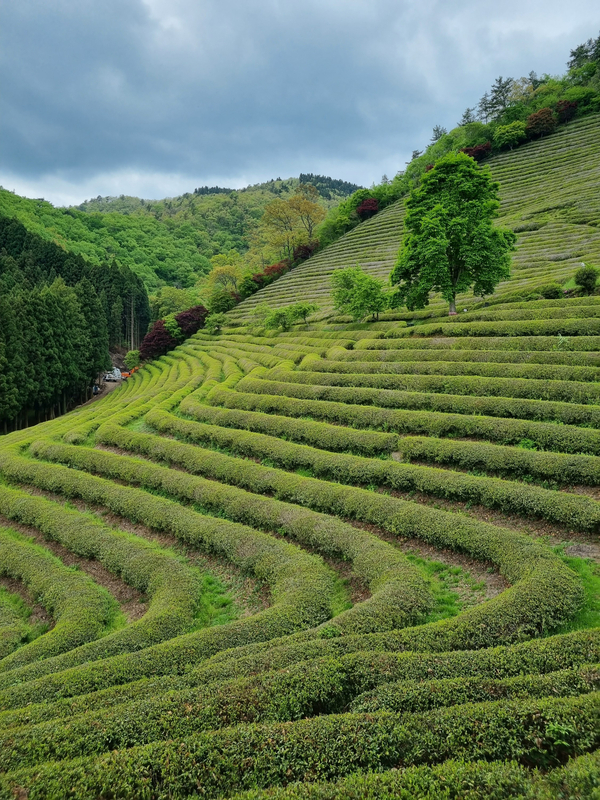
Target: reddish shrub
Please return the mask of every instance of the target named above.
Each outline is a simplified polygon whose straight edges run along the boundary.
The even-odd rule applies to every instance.
[[[177,346],[177,342],[164,325],[164,320],[161,319],[156,322],[143,340],[140,347],[140,358],[145,361],[157,358]]]
[[[432,163],[425,165],[425,172],[429,172],[430,171],[434,168],[434,164],[430,164]]]
[[[207,309],[203,305],[198,305],[176,314],[175,319],[181,330],[183,335],[187,338],[197,332],[204,324],[205,319],[208,313]]]
[[[544,135],[552,133],[555,129],[557,124],[557,120],[551,108],[544,108],[530,115],[527,120],[526,131],[530,138],[540,137]]]
[[[577,110],[577,101],[560,100],[556,106],[556,112],[560,123],[566,123],[575,117]]]
[[[367,198],[360,203],[356,210],[357,215],[363,220],[367,219],[375,215],[379,210],[379,206],[377,198]]]
[[[319,241],[317,239],[306,244],[301,244],[294,248],[293,254],[293,258],[294,262],[303,261],[309,258],[315,252],[319,245]]]
[[[466,154],[471,157],[476,161],[480,161],[484,159],[491,151],[491,142],[487,142],[473,147],[469,147],[465,148],[460,151]]]

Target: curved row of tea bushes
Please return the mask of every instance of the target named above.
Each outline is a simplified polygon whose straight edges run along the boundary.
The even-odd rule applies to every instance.
[[[285,440],[290,440],[310,445],[317,445],[322,449],[334,451],[350,451],[366,456],[375,457],[383,453],[390,453],[397,449],[398,437],[394,434],[344,428],[340,426],[306,420],[296,420],[289,417],[250,411],[240,411],[201,404],[193,395],[182,401],[179,411],[201,422],[222,427],[235,428],[263,433]],[[149,411],[146,418],[151,425],[156,417],[154,411]]]
[[[341,558],[352,562],[354,574],[370,588],[372,595],[369,599],[338,615],[330,624],[336,633],[353,633],[398,628],[417,623],[430,608],[431,598],[424,579],[402,553],[378,538],[332,517],[228,486],[155,465],[96,450],[73,448],[61,445],[35,443],[31,448],[35,455],[154,490],[193,502],[214,513],[224,514],[231,519],[266,530],[284,534],[328,557]],[[102,442],[157,456],[162,460],[180,463],[203,453],[210,458],[219,455],[173,441],[105,426],[101,436]],[[188,471],[198,472],[191,463],[185,463]]]
[[[314,371],[288,371],[277,367],[265,375],[266,380],[281,381],[319,386],[362,387],[416,393],[440,393],[491,398],[525,398],[583,404],[596,403],[600,398],[600,387],[593,383],[588,383],[572,381],[470,376],[430,375],[411,375],[389,374],[381,372],[362,374],[357,369],[349,373]]]
[[[273,413],[290,417],[313,417],[319,420],[358,428],[391,431],[400,434],[426,434],[432,436],[474,437],[504,444],[517,444],[526,439],[541,449],[566,453],[600,454],[600,432],[594,429],[543,422],[487,416],[393,409],[320,400],[309,400],[275,395],[226,390],[216,386],[207,397],[207,402],[230,409],[261,412],[267,414]]]
[[[80,662],[143,648],[185,632],[191,627],[200,602],[201,576],[197,570],[186,565],[173,554],[138,537],[110,527],[99,520],[50,500],[0,485],[0,513],[7,518],[33,527],[42,532],[46,538],[56,541],[79,556],[98,561],[108,570],[150,597],[147,613],[140,619],[121,630],[117,631],[70,654],[70,662],[78,658]],[[5,684],[0,677],[0,687]]]
[[[22,665],[48,658],[80,646],[104,635],[110,627],[120,622],[117,601],[83,573],[67,567],[49,552],[15,531],[4,527],[0,527],[0,575],[11,577],[23,582],[32,594],[52,615],[56,623],[51,630],[26,645],[15,650],[0,661],[0,673],[8,674]]]
[[[310,469],[314,477],[349,484],[386,486],[397,491],[417,491],[448,499],[474,503],[511,512],[537,517],[569,525],[580,530],[598,530],[600,526],[600,503],[583,496],[556,492],[529,485],[491,478],[467,475],[433,468],[404,464],[389,460],[370,459],[352,455],[329,453],[320,449],[283,441],[276,437],[188,421],[156,409],[145,417],[146,422],[160,432],[186,438],[193,442],[231,450],[236,454],[268,461],[273,465],[287,470]],[[405,440],[400,440],[400,448]]]
[[[503,701],[462,705],[399,717],[388,713],[327,715],[291,723],[256,724],[203,733],[181,740],[158,742],[101,756],[51,763],[4,775],[0,797],[10,798],[19,787],[26,786],[30,800],[109,796],[116,784],[130,796],[150,798],[189,796],[201,787],[204,796],[215,798],[245,789],[286,784],[310,775],[313,780],[332,780],[360,770],[381,770],[425,763],[435,764],[449,758],[503,760],[518,758],[531,764],[558,765],[565,754],[583,754],[600,744],[600,692],[572,698]]]
[[[487,603],[467,610],[459,617],[443,621],[433,637],[445,641],[444,650],[456,647],[485,647],[492,642],[509,641],[525,633],[553,627],[573,615],[581,605],[583,595],[578,579],[552,551],[523,535],[459,515],[437,510],[377,493],[282,472],[208,450],[149,435],[112,429],[106,432],[105,441],[126,449],[133,449],[185,467],[187,471],[211,477],[216,481],[235,484],[258,494],[272,493],[276,498],[310,507],[315,510],[376,525],[397,536],[421,539],[437,547],[457,549],[479,559],[492,561],[514,586]],[[132,471],[116,456],[104,459],[94,451],[79,455],[78,449],[65,446],[36,444],[33,452],[39,457],[64,460],[81,467],[132,480]]]
[[[134,409],[147,406],[164,390],[164,385],[172,380],[173,367],[162,370],[151,364],[145,366],[123,385],[112,391],[107,397],[103,398],[101,404],[94,403],[86,408],[55,421],[50,430],[53,435],[62,435],[66,441],[73,443],[80,443],[88,439],[104,420],[111,418],[119,410],[128,409],[132,419],[135,418]]]
[[[525,364],[558,365],[575,371],[570,380],[587,380],[591,370],[594,381],[599,374],[600,358],[599,353],[566,350],[468,349],[439,349],[439,345],[426,349],[421,346],[401,349],[372,349],[340,350],[327,357],[337,361],[358,361],[362,363],[392,363],[396,362],[409,363],[414,362],[423,363],[431,361],[446,364],[459,362],[459,366],[479,364],[492,368],[492,364]],[[580,377],[579,370],[583,370],[584,377]],[[455,340],[444,340],[451,343]],[[416,341],[407,344],[415,345]],[[430,342],[426,339],[419,341]]]
[[[299,365],[298,370],[308,369],[320,373],[340,373],[363,374],[375,373],[379,375],[415,375],[478,376],[489,378],[513,379],[547,381],[590,382],[600,380],[600,370],[590,367],[553,364],[464,361],[405,360],[380,362],[351,360],[311,359],[305,368],[304,361]]]
[[[19,607],[20,597],[0,588],[0,660],[11,653],[25,641],[32,631],[26,621],[25,616],[27,612],[27,608],[23,606]]]
[[[3,452],[2,469],[14,479],[66,496],[78,497],[110,508],[113,512],[171,534],[190,546],[218,553],[271,587],[274,605],[251,617],[182,636],[146,648],[141,652],[153,675],[183,658],[184,663],[205,658],[220,650],[250,642],[273,638],[322,623],[331,616],[335,590],[332,574],[319,559],[286,542],[282,542],[246,526],[199,514],[191,509],[140,490],[123,486],[57,465],[38,463],[30,459],[8,457]],[[74,651],[54,660],[51,665],[37,664],[28,668],[27,677],[45,676],[40,683],[53,694],[57,685],[67,692],[67,679],[57,679],[58,670],[72,669],[84,683],[89,682],[87,674],[98,675],[100,680],[115,680],[107,666],[109,662],[117,665],[117,682],[143,676],[137,656],[140,652],[110,657],[96,667],[94,663],[78,667],[78,654]],[[37,688],[31,684],[12,687],[7,696],[18,697],[21,691],[33,692],[32,697],[37,697]],[[164,663],[155,653],[164,653]]]
[[[301,697],[303,705],[326,702],[324,692],[318,688],[337,684],[334,691],[337,703],[347,703],[349,698],[380,684],[403,680],[418,683],[437,680],[483,678],[493,680],[574,669],[600,661],[600,632],[584,630],[543,639],[536,639],[520,644],[481,650],[438,653],[395,652],[396,648],[405,646],[404,633],[371,634],[333,639],[315,638],[314,633],[303,633],[265,645],[258,644],[223,652],[183,675],[167,676],[152,680],[143,679],[121,686],[115,686],[96,692],[27,706],[17,710],[0,712],[0,726],[6,728],[32,725],[61,718],[69,718],[90,711],[102,712],[162,694],[192,688],[196,690],[196,703],[201,691],[221,691],[220,686],[263,686],[265,681],[281,687],[294,686],[294,695],[287,700],[295,709]]]
[[[523,675],[504,679],[476,678],[433,679],[420,682],[411,681],[389,682],[385,673],[347,670],[351,661],[344,664],[332,662],[318,665],[321,669],[311,669],[312,664],[218,684],[146,697],[114,708],[90,711],[75,717],[10,728],[0,735],[0,761],[6,771],[39,763],[92,755],[166,739],[178,739],[204,731],[220,729],[241,723],[287,722],[318,715],[342,713],[346,708],[355,713],[376,713],[380,711],[399,713],[415,713],[467,703],[516,699],[578,696],[597,690],[600,683],[600,672],[597,665],[587,665],[542,675]]]
[[[493,679],[477,677],[438,679],[427,681],[402,681],[386,683],[355,698],[349,706],[350,711],[360,713],[374,713],[380,711],[390,711],[396,713],[413,713],[465,703],[483,702],[488,700],[515,699],[530,697],[566,697],[596,691],[600,688],[600,665],[596,664],[540,675],[523,675],[501,679]]]
[[[549,771],[533,771],[513,760],[500,762],[449,760],[438,766],[417,766],[380,772],[358,772],[340,781],[329,783],[294,783],[288,787],[252,790],[235,795],[232,800],[363,800],[382,800],[422,798],[468,798],[472,800],[505,800],[509,797],[521,800],[569,800],[573,798],[593,798],[598,786],[598,774],[600,770],[600,753],[596,751],[590,754],[570,759],[566,765]]]
[[[519,378],[523,380],[558,381],[579,381],[584,382],[599,381],[600,371],[594,367],[586,367],[570,366],[566,364],[512,363],[501,362],[444,360],[436,361],[428,359],[373,361],[319,359],[310,359],[305,368],[304,361],[297,366],[299,370],[310,369],[314,372],[320,372],[392,375],[471,375],[486,378]]]
[[[269,380],[251,375],[245,377],[237,384],[241,392],[272,395],[308,400],[323,400],[332,402],[375,406],[378,410],[387,408],[439,412],[447,414],[484,415],[496,417],[560,422],[565,425],[583,425],[600,429],[600,406],[555,401],[507,398],[502,396],[473,396],[371,388],[330,386],[294,383],[291,379],[296,373],[290,373],[290,380]]]
[[[501,319],[496,321],[464,323],[460,321],[453,323],[446,321],[441,323],[425,324],[409,328],[398,328],[395,335],[408,336],[447,336],[464,337],[481,336],[485,337],[496,336],[518,337],[523,336],[555,336],[559,335],[568,336],[596,336],[600,334],[600,319],[595,317],[587,317],[582,319],[563,318],[559,319],[507,320]]]
[[[600,335],[589,336],[579,335],[566,339],[555,336],[520,336],[508,337],[504,335],[454,338],[456,334],[452,329],[445,340],[438,337],[426,338],[423,333],[422,339],[415,335],[410,338],[395,338],[396,332],[392,330],[388,332],[393,338],[382,338],[365,339],[357,342],[353,348],[358,351],[364,349],[369,350],[436,349],[444,348],[460,350],[540,351],[581,351],[583,356],[595,359],[596,364],[600,347]],[[407,329],[414,334],[421,334],[421,330]]]
[[[481,442],[471,442],[429,437],[417,437],[407,436],[398,438],[398,450],[403,459],[456,466],[461,469],[483,471],[513,477],[526,477],[538,480],[549,480],[563,485],[578,484],[593,486],[600,485],[600,459],[596,456],[574,455],[533,450],[517,447],[509,447]]]
[[[446,317],[433,320],[430,324],[460,324],[476,322],[520,321],[531,320],[550,320],[559,319],[563,320],[592,319],[600,317],[600,308],[597,303],[589,304],[573,305],[564,303],[553,307],[535,307],[531,308],[526,304],[520,304],[492,308],[463,312],[452,318]]]

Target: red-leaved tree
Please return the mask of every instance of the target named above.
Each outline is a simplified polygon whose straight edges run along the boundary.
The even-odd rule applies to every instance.
[[[471,147],[464,148],[460,151],[471,157],[478,162],[483,160],[486,156],[490,154],[491,150],[491,142],[487,141],[489,142]]]
[[[156,322],[142,341],[140,348],[140,356],[143,361],[151,360],[160,357],[178,345],[178,343],[165,326],[164,320],[161,319]]]
[[[375,215],[379,210],[378,200],[375,198],[365,198],[356,209],[357,214],[361,220],[365,220]]]
[[[307,260],[315,252],[319,245],[319,240],[313,240],[305,244],[300,244],[295,247],[293,253],[293,261],[295,262]]]
[[[205,319],[208,314],[207,309],[201,305],[197,305],[179,313],[174,317],[182,333],[186,338],[196,333],[199,329],[203,327]]]
[[[560,123],[565,123],[571,120],[575,117],[577,110],[577,101],[560,100],[556,106],[556,112]]]
[[[557,124],[557,120],[551,108],[547,107],[542,109],[532,114],[527,118],[526,131],[530,138],[537,138],[552,133],[555,129]]]

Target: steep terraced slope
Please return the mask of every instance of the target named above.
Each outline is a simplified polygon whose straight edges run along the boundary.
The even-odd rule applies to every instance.
[[[262,338],[235,327],[213,337],[200,333],[169,355],[145,367],[107,397],[59,419],[0,438],[0,577],[9,578],[6,591],[45,606],[55,624],[35,639],[19,631],[11,614],[0,617],[0,798],[64,798],[385,798],[400,796],[492,798],[594,797],[600,766],[600,573],[600,300],[596,297],[493,307],[455,323],[431,322],[416,329],[395,320],[356,330],[303,330]]]
[[[515,254],[511,279],[498,287],[497,295],[520,288],[525,280],[532,286],[556,280],[561,282],[569,279],[582,261],[600,265],[600,116],[594,115],[570,123],[554,134],[487,160],[494,178],[500,182],[501,208],[499,223],[518,232],[518,248]],[[401,242],[404,205],[401,201],[359,226],[321,253],[240,304],[231,314],[232,319],[243,321],[258,303],[265,302],[274,306],[285,305],[296,301],[299,292],[308,300],[319,304],[325,311],[330,309],[330,275],[334,269],[359,263],[378,277],[388,277]],[[458,301],[467,304],[473,295],[463,295]]]

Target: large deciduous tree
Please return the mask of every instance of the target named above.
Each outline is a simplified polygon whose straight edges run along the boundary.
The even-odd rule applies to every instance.
[[[474,294],[483,296],[492,293],[498,282],[509,277],[510,255],[516,239],[514,232],[492,226],[499,206],[498,197],[499,184],[493,182],[488,171],[480,169],[472,158],[463,153],[445,155],[422,179],[421,185],[412,191],[407,203],[405,226],[407,233],[390,277],[391,283],[398,286],[393,299],[393,305],[405,305],[411,310],[426,307],[431,292],[440,292],[450,305],[449,314],[455,314],[456,295],[472,287]]]

